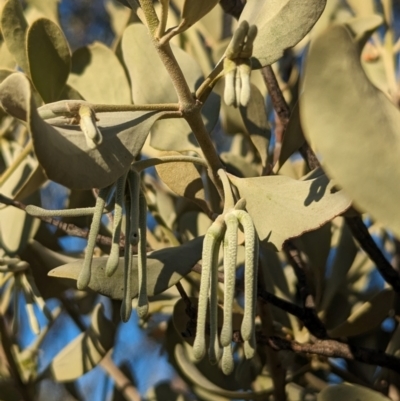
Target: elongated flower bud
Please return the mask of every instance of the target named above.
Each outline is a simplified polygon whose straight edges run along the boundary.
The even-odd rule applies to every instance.
[[[202,359],[205,353],[205,335],[208,295],[210,287],[211,271],[218,262],[218,256],[219,248],[225,229],[225,224],[221,216],[219,216],[208,229],[203,242],[202,261],[202,271],[198,306],[197,317],[196,335],[193,347],[193,351],[195,358],[199,360]]]
[[[79,110],[80,122],[80,127],[86,138],[86,142],[89,148],[93,149],[102,143],[103,138],[101,133],[97,126],[95,117],[94,113],[90,107],[86,105],[82,105]]]

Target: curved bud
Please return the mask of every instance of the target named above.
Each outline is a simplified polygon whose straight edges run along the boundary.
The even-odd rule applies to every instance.
[[[142,318],[146,316],[148,312],[147,282],[147,263],[146,242],[147,220],[147,206],[145,196],[141,191],[139,199],[139,228],[138,232],[139,236],[138,261],[138,281],[139,285],[138,292],[138,299],[137,310],[138,316]]]
[[[241,106],[246,107],[250,99],[251,89],[250,77],[251,73],[251,66],[250,61],[249,61],[241,63],[238,67],[238,70],[237,75],[241,76],[240,77],[241,87],[239,102]]]
[[[230,346],[232,339],[232,311],[235,289],[236,261],[237,263],[237,247],[238,227],[239,223],[237,217],[232,212],[225,215],[225,222],[227,227],[224,239],[224,298],[223,325],[220,337],[221,345],[224,347]]]
[[[131,316],[132,308],[132,283],[131,279],[132,265],[132,246],[129,241],[125,240],[124,266],[124,274],[123,283],[124,287],[122,304],[121,305],[121,318],[123,322],[127,322]],[[126,201],[126,206],[125,233],[127,239],[130,232],[131,226],[130,217],[130,203]]]
[[[223,350],[222,362],[221,364],[222,370],[225,375],[228,375],[232,373],[234,368],[234,363],[232,349],[231,344],[228,345],[230,346],[225,346]]]
[[[255,353],[255,337],[254,339],[252,338],[253,339],[244,342],[244,352],[246,359],[250,359],[254,357]]]
[[[232,211],[237,217],[244,231],[245,241],[245,287],[244,291],[245,299],[244,314],[241,329],[241,334],[245,342],[249,342],[248,345],[245,344],[246,357],[249,358],[251,354],[250,350],[252,345],[256,343],[255,336],[255,323],[256,301],[257,279],[258,255],[258,238],[251,217],[246,211],[240,210]]]
[[[222,236],[224,236],[225,224],[221,215],[217,218],[208,229],[203,241],[202,260],[202,270],[200,288],[198,305],[197,318],[196,334],[193,347],[193,351],[194,357],[198,360],[202,359],[205,353],[205,335],[206,321],[208,296],[210,285],[211,271],[218,262],[218,254]]]
[[[92,149],[97,147],[102,141],[102,135],[96,124],[96,118],[94,113],[92,109],[87,105],[81,105],[78,113],[79,113],[80,120],[79,124],[81,129],[85,136],[88,147]]]
[[[90,281],[92,259],[97,236],[100,228],[102,215],[105,205],[107,196],[111,187],[107,187],[100,190],[96,201],[95,210],[92,221],[88,238],[88,243],[86,249],[83,265],[77,281],[77,288],[80,290],[84,290],[88,285]]]
[[[122,221],[123,211],[124,197],[127,174],[125,174],[119,178],[116,184],[115,200],[114,217],[113,226],[112,243],[109,257],[107,261],[106,270],[106,274],[108,277],[112,276],[115,272],[118,266],[119,262],[119,243],[121,235]]]
[[[34,205],[26,205],[25,212],[34,217],[66,217],[85,216],[93,215],[95,211],[95,207],[82,208],[57,210],[50,210],[44,209]]]
[[[249,58],[252,56],[253,50],[253,44],[255,39],[257,35],[258,30],[256,25],[251,25],[253,26],[250,26],[247,34],[246,41],[243,46],[242,51],[240,54],[240,58]]]
[[[129,237],[129,242],[133,245],[137,245],[139,240],[139,232],[138,234],[139,226],[139,207],[140,185],[140,175],[135,169],[131,169],[128,174],[129,187],[130,193],[131,210],[130,217],[131,223]]]
[[[234,33],[231,41],[225,54],[227,58],[232,59],[238,58],[242,50],[244,43],[244,41],[247,35],[249,29],[249,25],[247,21],[242,21],[240,25],[237,28]]]

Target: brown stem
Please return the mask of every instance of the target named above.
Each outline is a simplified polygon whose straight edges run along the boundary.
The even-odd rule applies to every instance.
[[[290,117],[290,109],[286,101],[280,88],[274,72],[271,66],[269,65],[262,68],[261,72],[265,83],[267,87],[275,112],[276,112],[283,127],[283,131],[285,131]]]
[[[129,379],[115,364],[111,357],[111,351],[109,351],[99,364],[105,372],[114,380],[116,388],[119,390],[126,400],[131,401],[140,401],[141,399],[140,395],[138,391],[133,384]]]
[[[267,357],[267,362],[273,382],[274,396],[275,401],[286,401],[286,396],[285,388],[286,384],[286,371],[283,366],[279,354],[273,352],[271,348],[265,345],[265,350]],[[258,300],[259,314],[261,321],[262,333],[267,337],[273,336],[274,332],[272,314],[268,303],[264,303]],[[259,265],[258,274],[258,279],[261,286],[265,288],[265,284],[262,270]]]
[[[195,95],[191,93],[182,71],[172,51],[169,43],[161,43],[154,40],[153,43],[171,79],[178,97],[181,112],[192,130],[210,168],[212,181],[216,187],[222,199],[224,198],[222,185],[217,174],[217,170],[224,167],[205,127],[201,115],[201,103],[195,99]]]
[[[328,336],[325,326],[319,318],[315,309],[315,303],[314,298],[309,289],[307,282],[307,277],[306,272],[309,268],[303,260],[299,251],[292,241],[286,241],[283,248],[287,256],[289,262],[293,268],[298,281],[299,288],[303,304],[304,312],[304,318],[307,322],[307,327],[312,328],[311,332],[318,338],[327,338]]]
[[[186,305],[186,312],[188,316],[192,319],[196,319],[197,315],[197,312],[182,285],[179,281],[176,285],[176,287],[178,290],[182,299],[183,299]]]
[[[300,344],[295,341],[291,341],[278,337],[271,337],[266,339],[262,339],[261,342],[266,341],[271,347],[277,351],[286,350],[290,350],[296,353],[308,354],[309,353],[327,357],[342,358],[349,360],[361,362],[371,365],[376,365],[388,368],[396,372],[400,371],[400,358],[395,357],[386,353],[367,348],[351,346],[347,344],[334,340],[321,340],[311,344]]]

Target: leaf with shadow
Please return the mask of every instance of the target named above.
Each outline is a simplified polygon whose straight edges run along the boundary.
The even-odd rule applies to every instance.
[[[351,203],[343,192],[334,190],[334,186],[327,176],[318,171],[314,171],[300,181],[284,176],[273,176],[249,178],[238,178],[229,174],[229,179],[237,188],[240,197],[246,199],[246,209],[252,218],[260,240],[266,240],[267,245],[277,250],[281,249],[284,241],[320,227],[349,208]]]
[[[97,113],[98,120],[97,124],[103,136],[103,142],[95,149],[90,149],[87,144],[85,136],[78,125],[60,125],[60,118],[54,121],[58,125],[52,125],[40,117],[33,97],[29,81],[22,73],[14,73],[0,84],[0,103],[7,113],[28,123],[28,127],[32,137],[36,155],[48,178],[69,188],[80,189],[103,188],[113,183],[130,168],[131,164],[140,151],[154,122],[162,116],[164,112],[113,112]],[[46,109],[49,104],[38,110]]]
[[[178,282],[191,271],[191,268],[201,259],[202,249],[203,237],[198,237],[178,247],[168,248],[152,252],[147,257],[147,292],[149,296],[160,294]],[[111,298],[121,300],[123,299],[124,275],[124,258],[120,258],[116,272],[110,278],[106,275],[105,270],[108,257],[101,257],[92,259],[92,269],[91,278],[88,287],[94,291]],[[49,272],[49,276],[77,280],[83,264],[83,259],[57,267]],[[135,298],[138,294],[138,257],[134,254],[132,265],[132,297]]]

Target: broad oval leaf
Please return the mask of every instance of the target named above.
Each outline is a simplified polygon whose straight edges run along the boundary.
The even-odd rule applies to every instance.
[[[196,0],[185,0],[183,6],[181,16],[181,21],[178,28],[180,32],[187,29],[213,9],[217,5],[219,0],[204,0],[200,1]]]
[[[88,329],[79,335],[56,355],[48,368],[48,372],[55,381],[60,382],[74,381],[95,367],[103,358],[113,345],[116,328],[113,323],[104,316],[104,308],[102,304],[98,304],[94,309],[92,314],[91,323]]]
[[[25,73],[29,74],[29,66],[26,51],[26,33],[28,28],[28,24],[24,16],[22,8],[19,0],[9,0],[4,4],[1,16],[1,31],[6,45],[8,49],[13,56],[16,62]]]
[[[186,198],[196,203],[204,210],[208,210],[208,206],[205,197],[205,193],[202,179],[200,174],[196,167],[191,163],[173,162],[175,163],[169,163],[157,165],[156,168],[158,174],[162,181],[174,192],[178,195]],[[176,152],[169,152],[165,155],[180,155]]]
[[[304,0],[248,0],[239,19],[239,25],[242,21],[246,21],[251,25],[256,25],[258,30],[257,36],[254,42],[252,62],[252,67],[257,68],[274,63],[283,55],[284,51],[300,42],[315,24],[325,8],[326,0],[316,0],[312,1]]]
[[[90,149],[87,145],[85,137],[78,125],[61,125],[52,126],[40,117],[34,102],[29,81],[23,74],[15,73],[8,77],[0,86],[0,102],[3,108],[11,115],[27,122],[32,136],[36,155],[49,178],[69,188],[84,189],[101,188],[111,184],[127,170],[141,149],[154,122],[164,114],[161,112],[136,112],[98,113],[97,116],[99,120],[97,124],[103,136],[103,142],[95,149]],[[45,111],[49,109],[48,104],[38,111]],[[61,108],[65,102],[59,102]]]
[[[29,69],[33,84],[41,96],[45,103],[57,101],[63,90],[70,72],[71,60],[70,49],[63,33],[56,23],[46,18],[40,18],[33,23],[29,28],[27,32],[26,42],[29,65]]]
[[[249,178],[238,178],[232,175],[228,175],[231,182],[237,187],[240,197],[246,199],[246,208],[252,219],[261,242],[265,240],[276,249],[281,249],[284,241],[320,227],[324,224],[345,211],[350,205],[350,201],[341,191],[337,191],[334,186],[325,175],[321,175],[316,178],[304,180],[296,180],[283,176],[273,176]]]
[[[354,401],[387,401],[391,400],[380,393],[367,388],[363,386],[356,385],[350,384],[338,384],[336,385],[331,385],[324,388],[317,396],[317,401],[335,401],[339,400]]]
[[[168,248],[156,251],[148,255],[147,260],[147,292],[149,296],[160,294],[170,287],[174,285],[190,272],[192,267],[201,259],[203,237],[199,237],[178,247]],[[119,266],[114,274],[110,277],[106,276],[105,269],[108,257],[93,258],[91,278],[88,287],[97,292],[113,299],[123,299],[124,265],[124,258],[120,258]],[[81,270],[83,260],[76,261],[59,267],[50,271],[48,276],[77,280]],[[135,298],[138,293],[138,260],[137,255],[133,256],[132,279],[132,297]]]
[[[400,209],[397,204],[400,197],[400,166],[399,162],[400,146],[400,114],[398,110],[383,93],[371,84],[361,66],[358,44],[345,26],[335,26],[324,33],[312,44],[307,60],[303,84],[303,95],[300,100],[301,120],[305,135],[313,147],[322,157],[322,162],[327,172],[348,194],[359,208],[370,213],[372,217],[384,224],[400,238]]]
[[[385,289],[366,302],[358,308],[348,317],[346,321],[329,331],[328,333],[330,337],[347,337],[359,335],[367,332],[377,327],[388,316],[389,310],[393,307],[394,292],[390,289]]]
[[[142,24],[131,24],[125,31],[122,40],[123,57],[129,73],[132,89],[132,99],[135,104],[160,103],[176,103],[178,99],[170,77],[159,57],[150,38],[148,31]],[[160,150],[170,150],[179,151],[194,150],[199,152],[199,146],[185,119],[166,119],[156,123],[152,129],[151,136],[151,146]],[[190,89],[194,92],[203,80],[202,72],[196,61],[181,49],[175,46],[170,46],[182,70]],[[202,108],[202,115],[207,129],[210,133],[219,119],[220,97],[212,92]]]
[[[102,43],[96,42],[94,44],[80,48],[73,53],[71,73],[68,79],[68,83],[74,88],[88,101],[92,103],[117,104],[131,104],[131,99],[130,88],[128,80],[122,65],[113,51]]]

